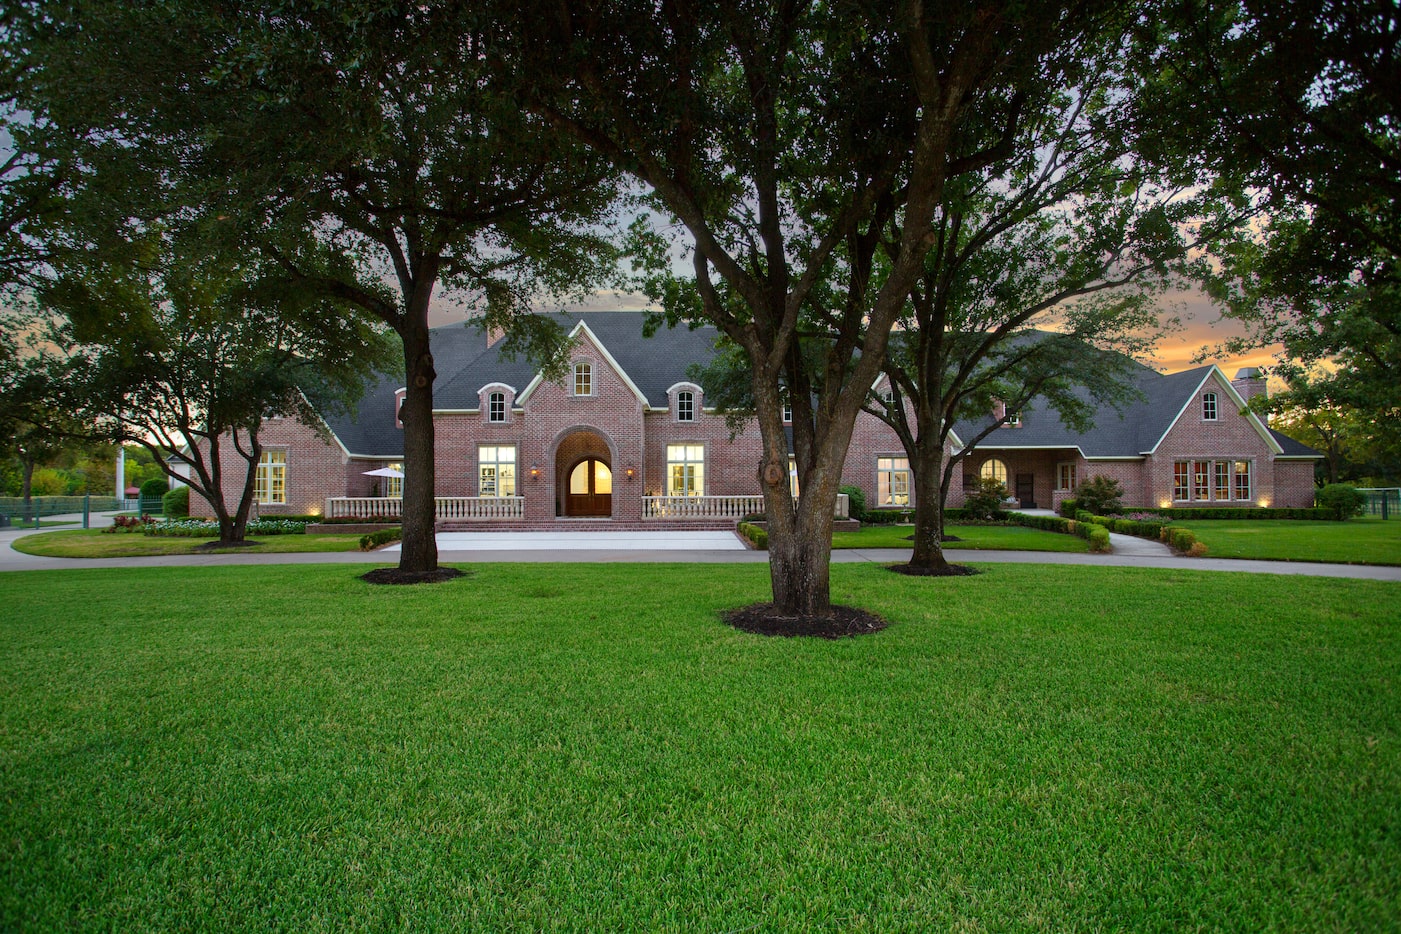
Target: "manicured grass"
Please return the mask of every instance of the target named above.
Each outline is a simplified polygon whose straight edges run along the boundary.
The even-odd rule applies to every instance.
[[[105,533],[99,530],[71,530],[26,536],[13,541],[12,548],[27,554],[48,557],[85,558],[128,557],[197,553],[197,546],[212,540],[208,538],[159,537],[136,533]],[[249,535],[258,545],[244,548],[216,550],[215,554],[232,550],[245,553],[341,552],[358,550],[360,534],[304,535]]]
[[[945,533],[959,537],[962,541],[944,543],[944,549],[1001,550],[1082,553],[1088,552],[1088,542],[1075,536],[1016,526],[977,526],[949,525]],[[866,548],[912,548],[912,543],[908,537],[913,534],[913,526],[888,525],[884,526],[866,526],[856,532],[836,532],[833,537],[833,549]]]
[[[1401,520],[1364,517],[1341,522],[1285,520],[1252,521],[1246,520],[1175,520],[1174,525],[1189,529],[1205,544],[1211,557],[1350,563],[1357,564],[1401,565]]]
[[[878,635],[836,642],[766,639],[724,627],[718,611],[767,597],[767,570],[753,565],[476,565],[465,579],[434,587],[368,587],[343,566],[279,566],[9,573],[0,582],[0,632],[0,929],[33,930],[913,930],[1394,930],[1401,925],[1401,629],[1398,584],[1113,568],[990,566],[973,578],[906,579],[869,564],[832,568],[834,597],[883,613],[894,625]]]

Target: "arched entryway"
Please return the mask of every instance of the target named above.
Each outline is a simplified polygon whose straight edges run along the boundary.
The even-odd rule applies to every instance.
[[[600,432],[588,429],[576,429],[562,437],[557,446],[555,460],[556,515],[574,518],[610,518],[613,514],[612,504],[613,482],[612,472],[614,456],[610,443]]]

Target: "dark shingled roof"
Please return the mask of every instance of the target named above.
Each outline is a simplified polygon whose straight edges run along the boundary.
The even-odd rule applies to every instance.
[[[1166,375],[1136,363],[1131,379],[1144,398],[1126,403],[1122,413],[1106,408],[1089,431],[1076,432],[1064,425],[1053,409],[1036,399],[1023,410],[1021,428],[998,428],[980,444],[980,448],[1080,448],[1087,457],[1136,457],[1155,447],[1211,368],[1207,366]],[[714,355],[718,333],[713,326],[663,328],[650,338],[642,338],[645,312],[580,312],[555,315],[567,333],[582,320],[654,408],[666,409],[668,388],[687,379],[686,371],[691,364],[709,362]],[[523,357],[511,361],[501,354],[501,343],[487,349],[483,330],[470,322],[433,329],[430,341],[438,374],[434,392],[434,409],[477,410],[480,389],[489,383],[502,382],[522,394],[538,370]],[[331,429],[352,454],[383,457],[402,457],[403,435],[394,418],[394,395],[404,384],[400,375],[382,375],[374,379],[353,413],[326,418]],[[992,422],[990,417],[956,423],[954,432],[965,442]],[[1315,451],[1272,430],[1287,456],[1310,456]]]
[[[1210,365],[1170,374],[1163,374],[1137,363],[1130,379],[1143,398],[1127,402],[1120,413],[1108,407],[1098,415],[1092,428],[1082,432],[1074,431],[1063,423],[1057,413],[1042,400],[1034,400],[1021,413],[1022,427],[997,429],[979,444],[980,449],[1078,447],[1086,457],[1136,457],[1153,450],[1210,371]],[[993,422],[990,415],[984,419],[959,421],[953,428],[965,443]],[[1305,455],[1312,452],[1295,442]]]
[[[718,333],[714,326],[662,328],[651,338],[642,338],[645,312],[579,312],[554,315],[567,333],[582,320],[655,409],[668,406],[667,390],[676,383],[687,380],[686,370],[693,363],[707,363],[714,355]],[[487,349],[484,331],[474,322],[434,328],[429,338],[438,375],[434,389],[434,409],[478,409],[480,388],[489,383],[502,382],[522,394],[538,370],[522,356],[512,361],[501,354],[501,343]],[[405,384],[401,375],[380,375],[371,381],[354,414],[327,417],[329,427],[352,454],[385,457],[403,455],[403,436],[394,419],[394,395]]]

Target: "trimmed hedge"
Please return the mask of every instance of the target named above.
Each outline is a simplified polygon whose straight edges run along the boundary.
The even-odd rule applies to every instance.
[[[1187,519],[1266,520],[1279,519],[1302,520],[1328,520],[1337,518],[1333,510],[1315,507],[1306,508],[1250,507],[1182,507],[1160,508],[1136,507],[1131,511],[1156,514],[1172,519]]]
[[[766,550],[768,536],[766,530],[747,522],[740,522],[737,527],[737,532],[751,543],[756,550]]]
[[[162,498],[162,512],[164,516],[171,518],[185,517],[189,515],[190,487],[182,485],[168,491]]]
[[[1091,553],[1108,553],[1111,549],[1109,531],[1104,527],[1092,524],[1087,525],[1077,523],[1077,530],[1084,527],[1089,533],[1083,536],[1088,540]]]
[[[1057,508],[1058,514],[1067,519],[1074,519],[1078,508],[1077,500],[1073,498],[1068,498],[1061,501]]]
[[[399,526],[382,530],[362,536],[359,542],[359,551],[369,551],[392,542],[402,540],[402,530]]]
[[[848,495],[848,510],[850,519],[862,520],[866,512],[866,498],[863,490],[859,487],[848,484],[840,487],[839,492]]]
[[[866,524],[879,525],[907,524],[913,521],[914,513],[913,509],[903,508],[877,508],[866,511],[861,521]],[[946,519],[953,510],[946,510],[945,514]]]

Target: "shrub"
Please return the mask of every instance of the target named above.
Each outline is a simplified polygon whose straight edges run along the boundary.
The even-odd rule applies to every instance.
[[[1108,553],[1111,549],[1109,531],[1101,526],[1090,525],[1085,527],[1089,530],[1086,536],[1089,543],[1090,551],[1096,553]]]
[[[1150,514],[1171,519],[1278,520],[1327,520],[1336,518],[1331,510],[1317,507],[1300,508],[1260,507],[1189,507],[1137,508],[1135,513]]]
[[[39,468],[32,473],[31,480],[31,496],[60,496],[65,494],[67,489],[67,483],[59,471],[49,468]]]
[[[1083,509],[1077,509],[1074,515],[1075,521],[1082,523],[1093,523],[1096,517],[1091,513]]]
[[[1079,507],[1076,499],[1072,498],[1068,498],[1061,501],[1057,509],[1059,515],[1067,519],[1074,519],[1077,511]]]
[[[149,516],[118,515],[114,517],[112,526],[102,529],[103,533],[130,533],[143,532],[155,521]]]
[[[145,480],[140,487],[140,496],[144,498],[162,498],[169,489],[169,482],[162,477]]]
[[[378,531],[362,536],[359,543],[359,550],[368,551],[391,542],[400,540],[402,536],[402,530],[399,526]]]
[[[1002,505],[1007,496],[1006,487],[998,480],[988,477],[980,478],[978,487],[967,495],[965,501],[965,508],[970,519],[1001,519],[1004,515]]]
[[[1198,544],[1195,535],[1189,530],[1182,528],[1171,528],[1168,530],[1169,536],[1169,544],[1174,550],[1185,554],[1190,552],[1194,545]]]
[[[160,537],[204,537],[217,536],[219,532],[219,524],[216,520],[186,518],[174,521],[148,522],[144,529],[147,534]],[[249,521],[245,528],[246,534],[263,536],[289,534],[305,534],[306,523],[277,519],[255,519]]]
[[[1007,514],[1006,520],[1010,524],[1059,533],[1074,533],[1074,523],[1066,518],[1036,515],[1030,515],[1015,512]]]
[[[748,522],[742,522],[736,527],[739,534],[752,543],[756,550],[766,550],[768,537],[766,530]]]
[[[866,499],[861,488],[854,485],[842,485],[839,492],[847,495],[849,502],[849,515],[851,519],[862,520],[866,512]]]
[[[1118,511],[1121,507],[1120,499],[1123,494],[1122,486],[1118,481],[1103,475],[1096,475],[1087,479],[1079,485],[1076,491],[1077,510],[1083,510],[1096,515],[1103,515]]]
[[[185,517],[189,515],[190,487],[182,485],[167,492],[162,498],[162,512],[167,517]]]
[[[1329,484],[1316,491],[1316,505],[1331,512],[1330,518],[1341,520],[1363,514],[1367,501],[1365,495],[1349,484]]]

